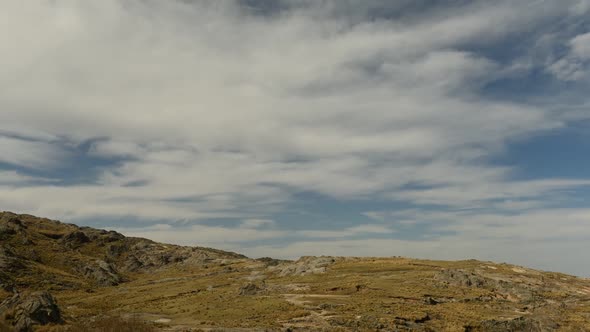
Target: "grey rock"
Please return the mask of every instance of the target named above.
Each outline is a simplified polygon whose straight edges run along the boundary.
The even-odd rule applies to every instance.
[[[112,265],[104,261],[100,260],[96,260],[95,264],[86,265],[83,269],[82,272],[85,277],[90,278],[96,281],[98,285],[103,286],[113,286],[117,285],[121,282],[121,278],[116,271]]]
[[[10,317],[10,322],[15,331],[23,332],[26,331],[32,331],[35,325],[46,325],[52,323],[62,323],[60,311],[55,300],[52,295],[46,291],[32,293],[26,296],[16,293],[13,297],[6,300],[0,304],[0,313],[4,313],[11,310]]]
[[[8,213],[4,213],[0,218],[0,237],[5,236],[9,236],[14,235],[23,231],[26,227],[19,218],[15,215]]]
[[[84,232],[80,231],[74,231],[66,235],[60,240],[66,247],[71,248],[76,248],[82,245],[91,241],[90,239]]]
[[[272,271],[278,271],[279,276],[298,276],[312,274],[321,274],[327,272],[328,267],[336,262],[336,258],[324,256],[319,257],[307,256],[306,257],[302,257],[298,260],[294,262],[285,263],[275,266],[271,266],[268,268]]]
[[[534,294],[543,289],[539,285],[529,284],[522,282],[512,282],[495,278],[491,276],[482,275],[473,271],[468,271],[460,269],[446,269],[441,271],[435,276],[435,280],[439,282],[439,285],[444,287],[453,286],[477,288],[487,289],[494,292],[494,294],[504,297],[505,299],[512,298],[524,303],[537,302],[544,300]],[[486,300],[484,297],[480,300]]]
[[[239,295],[244,296],[251,296],[256,295],[264,291],[266,287],[265,287],[264,283],[260,285],[258,284],[252,283],[248,283],[244,285],[239,289]]]
[[[435,280],[437,280],[448,285],[455,286],[471,287],[480,288],[493,287],[495,284],[495,282],[474,273],[463,270],[455,269],[447,269],[442,271],[435,276]]]
[[[0,271],[10,272],[14,272],[15,270],[23,268],[22,264],[14,253],[11,249],[5,246],[0,246]]]

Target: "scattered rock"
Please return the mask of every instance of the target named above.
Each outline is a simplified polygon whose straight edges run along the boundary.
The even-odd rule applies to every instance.
[[[317,308],[320,310],[333,310],[341,306],[343,306],[343,304],[325,303],[319,304]]]
[[[486,320],[475,326],[465,326],[465,332],[539,332],[552,331],[555,329],[550,329],[542,328],[539,322],[530,318],[520,317],[515,319],[509,320]]]
[[[453,269],[447,269],[442,271],[441,271],[435,276],[435,280],[436,280],[446,285],[455,286],[471,287],[482,288],[489,287],[495,285],[495,283],[490,281],[490,280],[474,273],[463,270]]]
[[[424,303],[430,305],[436,305],[440,303],[442,303],[432,297],[427,297],[424,299]]]
[[[494,293],[492,299],[499,297],[509,301],[526,303],[543,301],[543,299],[536,295],[541,289],[541,285],[515,280],[506,280],[491,276],[482,275],[474,272],[458,269],[447,269],[439,272],[435,277],[435,280],[439,281],[439,285],[446,287],[453,286],[480,288],[488,289]]]
[[[248,283],[239,288],[239,295],[244,296],[251,296],[256,295],[264,291],[266,287],[265,287],[264,283],[260,284],[261,285],[254,283]]]
[[[396,331],[402,329],[400,330],[419,331],[430,331],[430,329],[426,329],[424,324],[432,319],[428,313],[424,313],[411,318],[405,317],[395,317],[393,321],[396,328]]]

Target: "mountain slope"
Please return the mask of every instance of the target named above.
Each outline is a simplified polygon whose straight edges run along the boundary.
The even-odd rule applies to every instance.
[[[297,261],[280,261],[269,258],[254,260],[238,254],[205,248],[195,248],[161,244],[146,239],[128,238],[118,233],[77,226],[31,216],[0,212],[0,316],[9,330],[16,327],[24,331],[40,326],[50,330],[88,330],[101,325],[100,331],[138,331],[259,330],[282,331],[288,330],[365,331],[590,331],[590,281],[562,274],[538,271],[510,265],[471,260],[454,262],[418,260],[403,258],[304,257]]]
[[[78,289],[86,287],[105,286],[113,286],[130,278],[135,273],[148,271],[174,264],[198,265],[215,259],[243,259],[245,256],[213,249],[160,244],[146,239],[129,238],[113,231],[99,230],[26,215],[18,215],[4,211],[0,216],[0,272],[0,281],[5,287],[13,285],[17,287],[42,287],[52,290]]]

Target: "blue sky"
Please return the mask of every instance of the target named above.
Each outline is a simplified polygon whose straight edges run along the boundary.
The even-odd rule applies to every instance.
[[[0,54],[0,208],[109,229],[166,242],[222,248],[254,256],[295,257],[303,255],[407,256],[442,259],[478,258],[590,276],[590,172],[590,102],[590,1],[377,1],[131,1],[109,0],[95,3],[41,1],[26,3],[14,0],[0,3]]]

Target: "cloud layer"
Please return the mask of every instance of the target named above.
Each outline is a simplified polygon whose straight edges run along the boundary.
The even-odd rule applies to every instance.
[[[542,72],[545,80],[584,86],[588,83],[589,40],[587,31],[581,31],[590,8],[587,1],[542,2],[486,2],[425,6],[413,1],[367,1],[362,4],[345,1],[280,1],[271,6],[266,1],[128,1],[108,0],[94,3],[40,1],[36,2],[4,1],[0,6],[0,51],[2,55],[0,74],[0,208],[75,221],[100,221],[137,235],[190,244],[207,243],[263,255],[264,249],[283,257],[312,253],[302,247],[310,240],[316,253],[355,254],[345,246],[379,236],[380,240],[360,253],[380,255],[380,246],[395,248],[420,246],[421,250],[406,250],[409,255],[433,256],[449,231],[468,257],[470,248],[483,248],[472,241],[474,228],[486,234],[485,249],[536,226],[534,220],[541,219],[540,238],[553,233],[564,206],[557,204],[590,184],[586,178],[517,179],[515,167],[492,162],[515,141],[569,127],[572,118],[581,121],[590,117],[578,104],[561,102],[556,88],[554,104],[539,103],[537,96],[503,97],[489,93],[490,86],[511,80],[542,84],[528,79],[533,72]],[[357,223],[285,221],[280,216],[305,193],[358,206]],[[403,218],[430,222],[458,209],[478,211],[455,220],[442,218],[441,225],[427,230],[434,236],[416,243],[404,238],[393,240],[399,210],[415,213]],[[562,236],[590,236],[580,225],[590,221],[584,213],[571,220],[573,232]],[[519,254],[500,251],[487,255],[483,249],[473,254],[525,262]],[[374,212],[362,205],[368,201],[390,202],[397,207]],[[497,228],[480,228],[485,216],[497,223]],[[134,225],[109,224],[109,220],[134,220]],[[283,238],[283,247],[263,242]],[[537,265],[552,267],[548,258]],[[451,248],[447,257],[459,257]],[[377,213],[388,218],[370,219]]]

